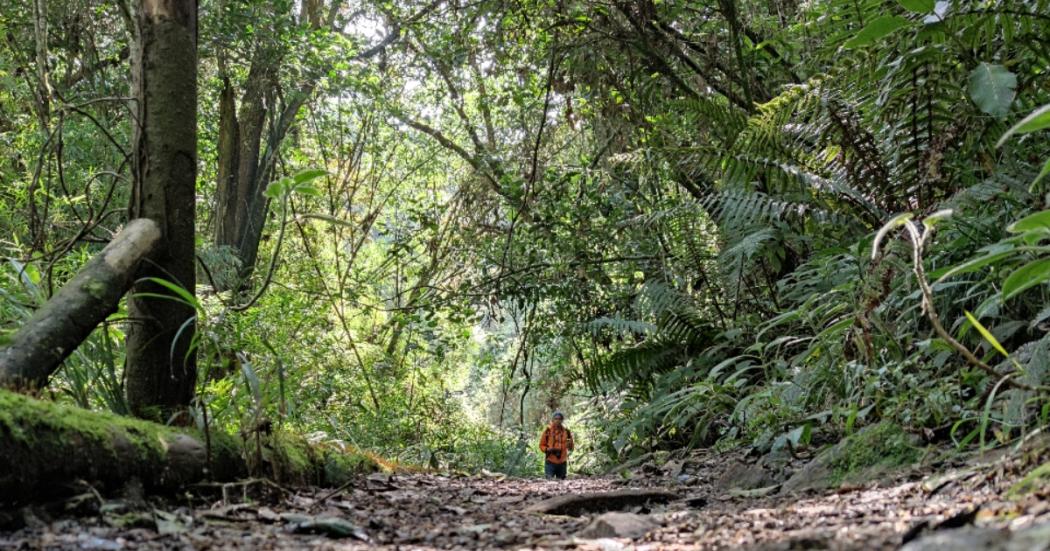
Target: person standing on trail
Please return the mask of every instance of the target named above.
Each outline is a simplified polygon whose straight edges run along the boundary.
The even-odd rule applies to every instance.
[[[553,478],[564,480],[567,474],[567,460],[569,453],[574,450],[574,441],[571,431],[563,426],[564,415],[560,411],[556,411],[549,426],[544,431],[539,444],[540,449],[545,455],[545,478],[549,480]]]

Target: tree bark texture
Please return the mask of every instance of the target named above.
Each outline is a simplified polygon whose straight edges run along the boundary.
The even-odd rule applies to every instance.
[[[197,0],[138,0],[135,13],[136,37],[132,60],[135,123],[133,166],[134,176],[130,212],[132,218],[150,218],[159,222],[163,244],[140,267],[136,278],[155,277],[175,283],[192,294],[195,288],[195,227],[197,88]],[[132,320],[127,335],[127,398],[132,411],[138,416],[159,419],[183,408],[192,400],[196,378],[195,352],[191,347],[194,331],[194,307],[176,299],[169,289],[152,282],[137,282],[127,305]],[[172,299],[150,297],[143,294],[171,295]]]
[[[23,390],[35,390],[43,387],[61,364],[94,329],[111,314],[117,311],[119,301],[131,285],[136,268],[142,259],[152,252],[160,240],[160,227],[150,219],[137,219],[129,223],[103,250],[86,264],[81,271],[30,317],[6,346],[0,349],[0,386]]]
[[[247,283],[256,263],[270,201],[263,193],[272,178],[281,145],[293,126],[298,113],[312,95],[317,83],[317,75],[310,76],[295,89],[280,94],[279,70],[285,61],[286,53],[283,45],[261,40],[252,55],[243,90],[238,101],[225,70],[225,59],[220,56],[219,64],[224,86],[220,96],[220,119],[216,205],[215,246],[232,249],[240,263],[237,281],[215,281],[220,291],[248,287]],[[300,6],[299,24],[315,30],[332,27],[342,0],[332,0],[326,8],[322,0],[304,0]]]
[[[263,136],[268,115],[267,106],[272,104],[277,84],[275,70],[282,61],[282,56],[269,48],[262,47],[254,55],[238,110],[235,105],[233,89],[226,85],[220,97],[220,138],[218,146],[219,164],[215,245],[233,248],[241,263],[239,276],[245,280],[253,269],[262,232],[257,212],[265,213],[267,201],[263,194],[269,179],[270,166],[266,164],[267,156],[263,154]],[[237,286],[237,282],[217,282],[224,287]],[[282,136],[271,138],[279,143]]]

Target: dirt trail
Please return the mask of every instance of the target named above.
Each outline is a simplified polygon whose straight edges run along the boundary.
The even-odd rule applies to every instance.
[[[697,459],[689,476],[641,473],[629,480],[609,477],[574,478],[564,482],[496,477],[454,477],[429,474],[372,474],[339,491],[315,488],[287,490],[260,481],[238,485],[197,489],[180,502],[131,499],[103,501],[89,493],[77,501],[5,513],[7,523],[25,523],[18,531],[0,532],[0,548],[29,549],[342,549],[491,549],[498,548],[611,550],[626,548],[652,550],[747,548],[772,549],[895,549],[919,535],[962,525],[1019,526],[1050,522],[1050,504],[1037,497],[1012,502],[999,497],[1015,477],[1009,463],[993,462],[981,467],[965,467],[937,476],[904,475],[895,480],[860,488],[843,488],[817,495],[756,497],[756,492],[727,491],[720,482],[734,457],[712,456]],[[525,510],[545,499],[561,495],[621,491],[627,488],[665,488],[677,496],[667,504],[618,504],[618,510],[632,514],[607,517],[610,523],[593,523],[600,510],[575,516],[539,514]],[[618,530],[638,529],[631,537],[615,537]]]

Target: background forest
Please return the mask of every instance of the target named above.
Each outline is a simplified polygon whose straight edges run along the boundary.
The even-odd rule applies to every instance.
[[[1050,421],[1049,195],[1050,149],[1050,0],[705,0],[573,1],[200,0],[199,5],[199,98],[196,295],[183,294],[196,313],[194,420],[234,432],[265,420],[322,441],[338,440],[406,463],[536,474],[542,462],[534,441],[552,409],[563,409],[581,447],[576,466],[587,470],[659,449],[705,446],[790,450],[831,442],[877,420],[889,419],[929,440],[969,448],[1009,442]],[[130,147],[134,121],[128,100],[132,17],[126,0],[0,0],[0,332],[12,333],[128,221]],[[123,339],[137,319],[122,308],[69,357],[44,393],[53,399],[127,415]]]

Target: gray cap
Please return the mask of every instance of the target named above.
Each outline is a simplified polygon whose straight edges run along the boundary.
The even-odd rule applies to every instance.
[[[560,411],[555,411],[552,416],[552,418],[560,418],[564,419],[564,416],[562,412]]]

